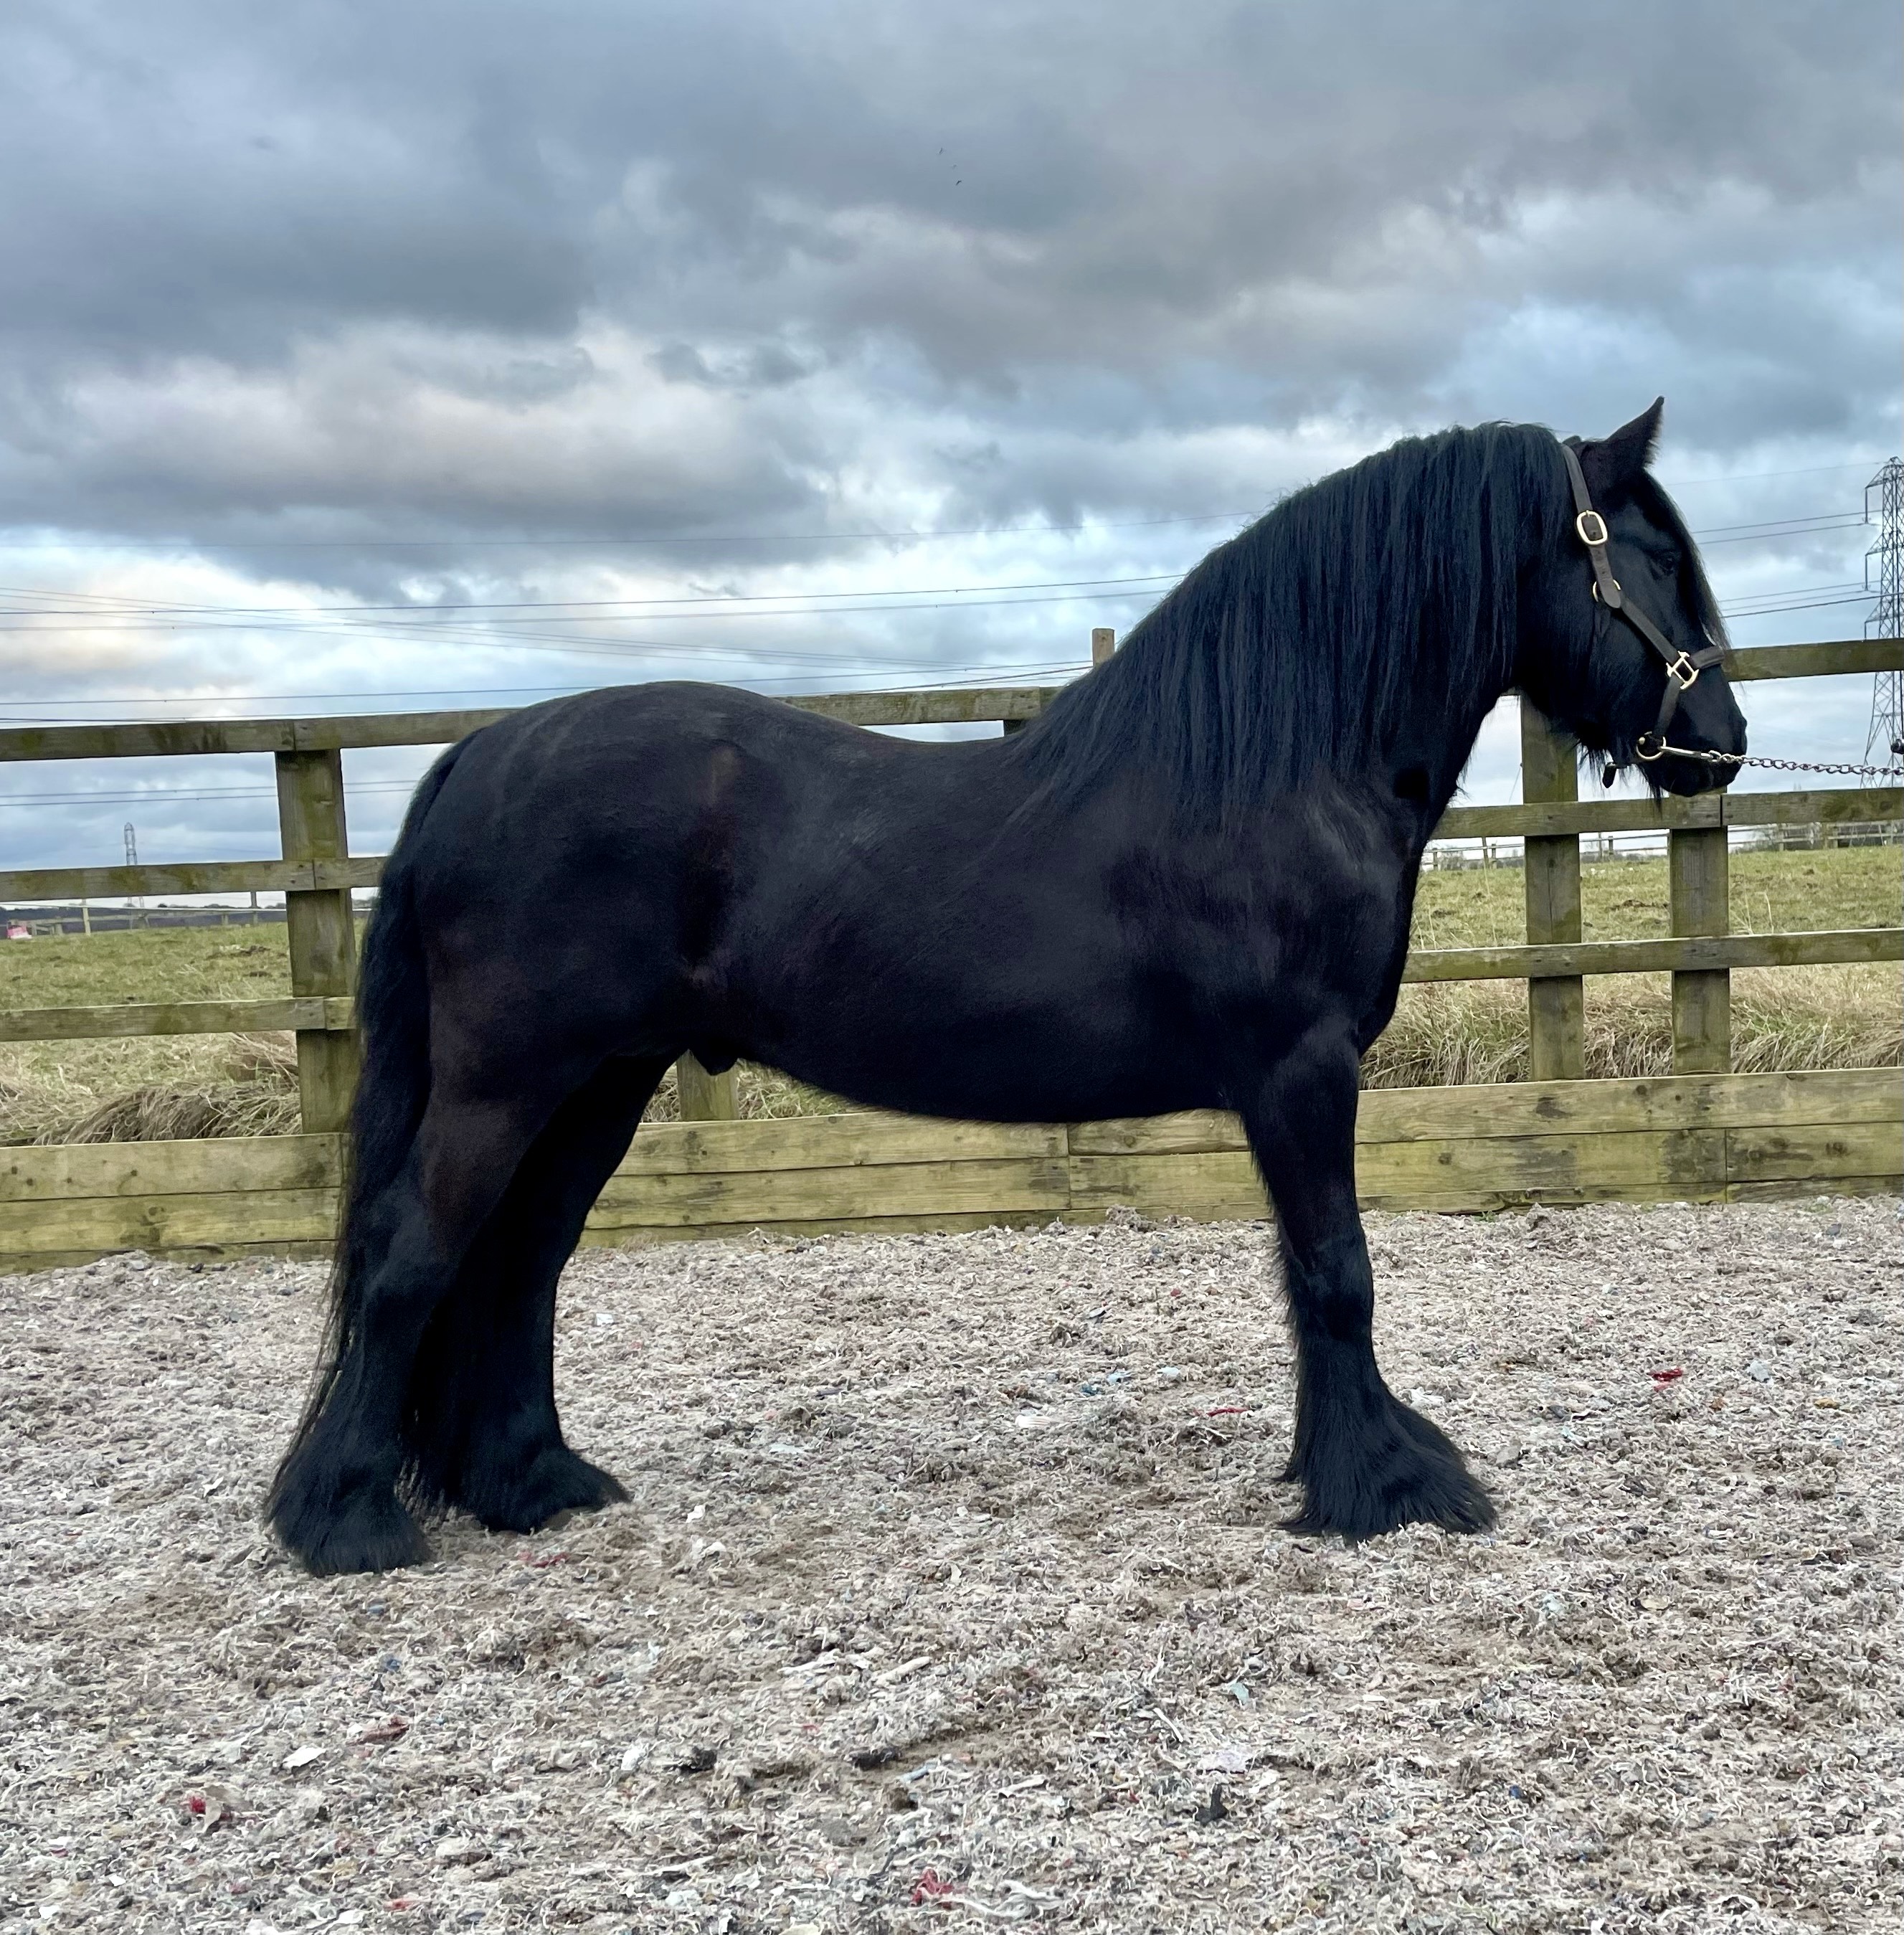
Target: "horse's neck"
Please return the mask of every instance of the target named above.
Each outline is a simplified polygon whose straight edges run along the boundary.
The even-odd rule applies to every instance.
[[[1485,721],[1508,688],[1507,685],[1452,690],[1438,668],[1425,668],[1420,678],[1405,739],[1383,751],[1396,779],[1418,767],[1426,777],[1426,826],[1431,828],[1452,802]]]

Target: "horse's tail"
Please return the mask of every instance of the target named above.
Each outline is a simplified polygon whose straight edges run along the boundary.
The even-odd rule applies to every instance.
[[[265,1509],[275,1519],[282,1500],[287,1471],[315,1429],[337,1382],[341,1365],[359,1330],[367,1277],[371,1268],[375,1205],[404,1167],[430,1096],[429,996],[415,907],[415,843],[421,825],[469,739],[465,739],[442,756],[419,783],[384,869],[365,938],[357,992],[357,1021],[363,1061],[352,1104],[343,1188],[344,1209],[330,1278],[327,1324],[315,1384],[294,1436],[274,1477]]]

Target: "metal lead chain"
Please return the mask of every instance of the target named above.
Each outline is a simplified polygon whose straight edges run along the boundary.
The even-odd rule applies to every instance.
[[[1904,778],[1904,766],[1883,767],[1854,764],[1814,764],[1748,756],[1742,762],[1746,765],[1796,771],[1809,771],[1829,774],[1845,774],[1868,777],[1895,779]]]
[[[1785,771],[1885,779],[1904,779],[1904,766],[1884,767],[1851,763],[1812,763],[1756,756],[1732,755],[1712,751],[1682,748],[1664,743],[1653,753],[1639,755],[1648,762],[1670,754],[1712,765],[1749,766]]]

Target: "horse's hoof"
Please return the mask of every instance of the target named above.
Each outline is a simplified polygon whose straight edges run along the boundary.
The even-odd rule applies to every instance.
[[[1296,1535],[1338,1535],[1353,1541],[1377,1537],[1412,1523],[1433,1523],[1453,1532],[1477,1533],[1492,1528],[1496,1516],[1492,1499],[1470,1473],[1453,1443],[1430,1421],[1391,1397],[1373,1424],[1356,1432],[1339,1432],[1312,1441],[1294,1475],[1305,1487],[1305,1509],[1283,1523],[1283,1529]]]
[[[560,1443],[545,1448],[524,1468],[505,1474],[496,1474],[466,1486],[458,1502],[491,1531],[527,1533],[542,1529],[560,1514],[594,1510],[627,1500],[628,1493],[616,1478]]]
[[[423,1562],[431,1556],[430,1545],[415,1520],[388,1485],[373,1485],[351,1491],[328,1512],[297,1508],[282,1499],[271,1513],[273,1526],[285,1545],[315,1576],[385,1571]]]

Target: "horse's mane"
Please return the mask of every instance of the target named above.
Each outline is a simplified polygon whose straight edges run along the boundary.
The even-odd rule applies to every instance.
[[[1153,769],[1186,814],[1226,817],[1301,785],[1317,768],[1344,774],[1372,769],[1384,750],[1420,735],[1422,694],[1498,693],[1510,678],[1518,631],[1519,566],[1539,548],[1565,545],[1573,508],[1557,439],[1541,426],[1492,424],[1408,439],[1296,493],[1201,562],[1135,629],[1113,659],[1058,696],[1021,743],[1046,787],[1073,798],[1088,792],[1109,769],[1140,761]],[[1661,521],[1685,535],[1676,512],[1655,485]]]

